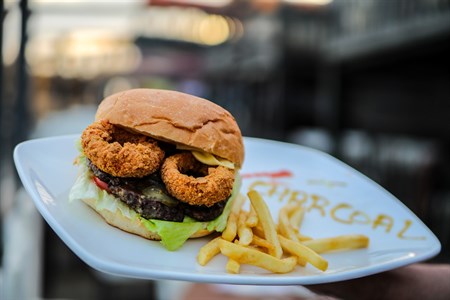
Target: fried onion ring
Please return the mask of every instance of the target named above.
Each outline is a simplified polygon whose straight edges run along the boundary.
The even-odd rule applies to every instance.
[[[164,158],[164,151],[160,148],[155,140],[142,134],[132,133],[112,124],[105,120],[101,120],[92,124],[85,129],[81,137],[81,143],[84,153],[92,162],[96,166],[103,171],[117,177],[143,177],[153,173],[159,169]]]
[[[176,198],[191,205],[205,205],[209,207],[228,198],[231,194],[234,182],[234,171],[222,166],[213,167],[205,165],[195,159],[195,157],[189,152],[184,152],[170,156],[165,159],[161,169],[161,177],[169,193]]]

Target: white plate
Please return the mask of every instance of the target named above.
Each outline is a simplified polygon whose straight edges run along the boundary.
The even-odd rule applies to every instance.
[[[234,275],[225,272],[226,257],[219,256],[203,267],[196,263],[197,250],[207,242],[208,238],[190,240],[178,251],[172,252],[166,251],[159,242],[149,241],[122,231],[108,225],[94,212],[82,203],[68,203],[68,193],[77,175],[77,169],[72,163],[76,156],[75,141],[79,136],[64,136],[60,137],[33,140],[22,143],[16,147],[14,154],[15,163],[22,182],[44,219],[75,254],[92,267],[101,271],[122,276],[149,279],[165,279],[217,283],[268,285],[314,284],[337,281],[360,277],[388,270],[430,258],[440,252],[440,242],[421,221],[398,200],[372,181],[331,156],[315,150],[295,145],[245,137],[246,159],[242,172],[244,178],[242,192],[246,192],[251,184],[262,193],[273,214],[292,196],[306,200],[305,205],[308,209],[302,228],[304,234],[316,237],[322,237],[353,233],[367,234],[370,238],[370,247],[365,249],[324,254],[329,263],[327,272],[320,272],[310,266],[297,268],[294,272],[287,274],[272,274],[256,267],[241,266],[242,274]],[[280,172],[288,176],[268,176]],[[353,214],[354,222],[347,222]]]

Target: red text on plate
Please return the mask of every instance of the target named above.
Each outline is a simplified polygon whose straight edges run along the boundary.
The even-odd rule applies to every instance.
[[[291,171],[285,170],[279,170],[281,171],[269,172],[265,172],[245,173],[240,176],[243,178],[265,177],[274,178],[290,177],[293,177],[293,175]]]

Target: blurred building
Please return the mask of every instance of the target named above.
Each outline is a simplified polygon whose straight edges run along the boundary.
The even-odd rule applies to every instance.
[[[302,144],[331,153],[378,182],[412,209],[437,235],[443,246],[442,254],[434,260],[450,262],[450,140],[450,0],[264,0],[171,1],[167,0],[91,1],[2,0],[1,55],[0,126],[0,197],[2,240],[9,236],[7,230],[21,227],[10,223],[12,213],[27,219],[26,227],[41,224],[41,233],[28,241],[42,241],[33,270],[42,272],[41,281],[34,283],[34,289],[42,298],[92,298],[139,299],[158,294],[152,282],[115,280],[92,271],[66,248],[33,210],[27,206],[26,195],[20,192],[20,185],[14,170],[11,153],[17,143],[29,138],[80,132],[92,119],[96,106],[103,97],[124,89],[139,87],[174,89],[210,99],[227,108],[236,118],[244,134]],[[0,252],[4,266],[8,245],[3,242]],[[75,288],[67,289],[67,281]]]

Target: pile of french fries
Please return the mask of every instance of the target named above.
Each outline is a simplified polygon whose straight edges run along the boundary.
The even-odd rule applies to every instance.
[[[368,247],[369,237],[362,235],[344,235],[327,238],[313,239],[301,233],[300,230],[305,211],[300,202],[292,201],[284,205],[279,211],[278,224],[276,224],[263,197],[255,190],[250,190],[247,195],[250,200],[250,207],[249,211],[242,209],[247,198],[243,195],[239,195],[232,204],[231,212],[225,229],[222,234],[204,245],[199,251],[197,258],[198,263],[204,267],[211,259],[220,253],[229,258],[225,268],[228,273],[240,274],[240,268],[242,264],[254,265],[274,273],[287,273],[293,271],[298,265],[303,267],[309,264],[322,271],[326,271],[328,267],[328,261],[319,254],[331,251],[355,249]]]

